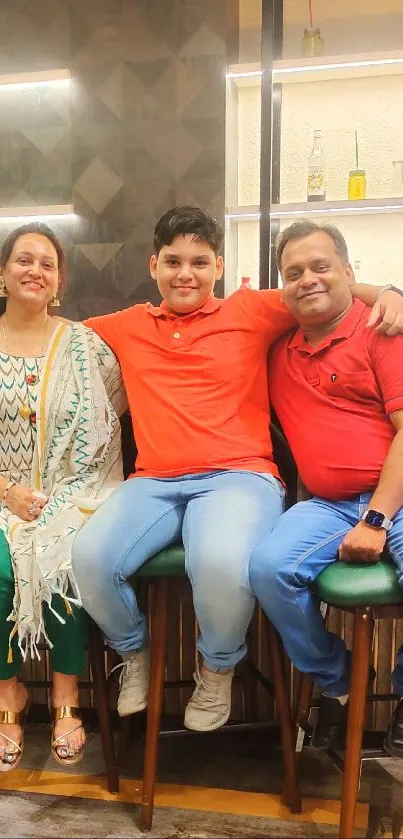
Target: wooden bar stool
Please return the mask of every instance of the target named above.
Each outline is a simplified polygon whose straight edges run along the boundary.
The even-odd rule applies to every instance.
[[[98,714],[102,748],[109,793],[119,793],[119,779],[114,741],[109,699],[108,687],[105,664],[105,647],[102,634],[95,622],[90,619],[89,624],[89,659],[92,675],[92,684],[94,689],[96,710]]]
[[[387,558],[382,558],[377,564],[347,564],[338,560],[322,572],[315,582],[315,590],[319,600],[354,615],[354,624],[346,744],[343,771],[343,780],[339,832],[340,839],[346,839],[353,836],[355,812],[360,779],[361,760],[365,753],[362,748],[365,708],[367,697],[368,674],[371,654],[374,624],[375,620],[403,618],[403,592],[397,581],[396,568]],[[309,700],[312,683],[310,677],[303,676],[297,713],[298,721],[303,727],[307,720]],[[394,694],[379,696],[379,700],[394,699]],[[376,695],[370,698],[377,701]]]
[[[163,699],[170,583],[173,578],[186,577],[185,568],[185,556],[183,546],[177,545],[165,549],[152,558],[140,568],[137,575],[140,579],[147,580],[153,587],[153,602],[150,679],[145,747],[143,781],[140,821],[141,829],[150,830],[152,823],[160,725]],[[295,766],[294,737],[284,654],[280,638],[272,626],[268,625],[268,644],[272,667],[274,693],[281,726],[285,781],[284,799],[292,812],[300,812],[301,804]]]

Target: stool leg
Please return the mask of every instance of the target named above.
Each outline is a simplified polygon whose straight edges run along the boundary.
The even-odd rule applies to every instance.
[[[295,755],[296,764],[298,768],[302,753],[302,749],[304,744],[306,729],[309,723],[309,716],[312,702],[313,682],[309,674],[298,673],[298,688],[296,694],[296,698],[294,715],[296,732]]]
[[[340,839],[353,836],[354,822],[357,794],[359,785],[362,744],[369,664],[373,629],[373,617],[371,609],[362,607],[356,610],[354,628],[347,728],[347,733],[340,818],[339,833]]]
[[[266,621],[268,644],[271,659],[273,675],[273,683],[277,710],[280,720],[281,728],[283,757],[285,776],[285,800],[291,811],[295,813],[301,812],[301,801],[296,771],[294,744],[294,728],[292,722],[289,692],[288,688],[283,647],[280,637],[271,623]]]
[[[252,639],[249,631],[246,636],[247,652],[246,658],[241,663],[241,675],[243,683],[243,689],[245,704],[245,717],[248,722],[255,722],[258,718],[258,683],[253,671],[255,665],[250,651],[252,647]]]
[[[89,649],[95,696],[100,727],[102,747],[108,782],[108,788],[111,793],[119,793],[119,776],[117,771],[115,751],[108,697],[108,689],[104,661],[104,642],[102,634],[96,624],[90,619],[89,624]]]
[[[132,737],[132,715],[128,715],[120,719],[117,758],[119,767],[122,768],[128,758],[129,750],[129,746],[131,745]]]
[[[151,830],[154,801],[154,793],[158,752],[159,732],[163,698],[167,632],[167,622],[169,587],[169,577],[155,579],[154,604],[152,620],[152,641],[149,692],[147,718],[141,807],[140,816],[140,825],[142,830]]]
[[[313,681],[310,675],[308,674],[299,673],[299,682],[296,700],[296,705],[295,716],[297,725],[302,725],[304,726],[308,724],[312,700],[313,685]]]

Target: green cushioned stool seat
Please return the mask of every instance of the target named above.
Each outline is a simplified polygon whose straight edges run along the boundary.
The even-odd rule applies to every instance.
[[[400,605],[403,601],[403,590],[398,583],[396,573],[396,567],[386,559],[382,559],[375,564],[349,564],[337,560],[320,574],[315,582],[315,588],[318,595],[321,600],[333,605],[343,607],[352,607],[378,605]]]
[[[143,578],[160,577],[164,576],[175,577],[180,577],[185,576],[185,554],[183,545],[172,545],[159,552],[142,565],[137,572],[136,576]]]

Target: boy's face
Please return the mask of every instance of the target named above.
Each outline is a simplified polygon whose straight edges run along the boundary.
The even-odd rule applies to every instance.
[[[150,264],[151,277],[157,282],[159,290],[170,311],[179,314],[188,314],[202,308],[213,292],[215,282],[222,277],[223,269],[223,260],[221,256],[217,257],[208,242],[195,240],[191,233],[184,236],[177,236],[170,245],[162,246],[157,258],[155,254],[151,257]]]

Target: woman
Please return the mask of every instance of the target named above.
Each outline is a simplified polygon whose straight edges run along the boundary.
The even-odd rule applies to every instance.
[[[23,752],[23,724],[29,703],[26,687],[16,679],[22,657],[37,655],[37,644],[41,637],[48,641],[53,672],[52,695],[52,753],[63,764],[76,763],[82,755],[85,738],[78,707],[78,677],[84,666],[85,620],[71,566],[71,548],[74,537],[94,509],[122,479],[119,420],[110,400],[122,402],[119,368],[111,351],[83,324],[72,324],[52,314],[66,283],[65,259],[60,243],[48,227],[35,223],[18,228],[6,239],[0,254],[0,295],[5,298],[5,310],[0,319],[0,771],[9,771],[18,765]]]

